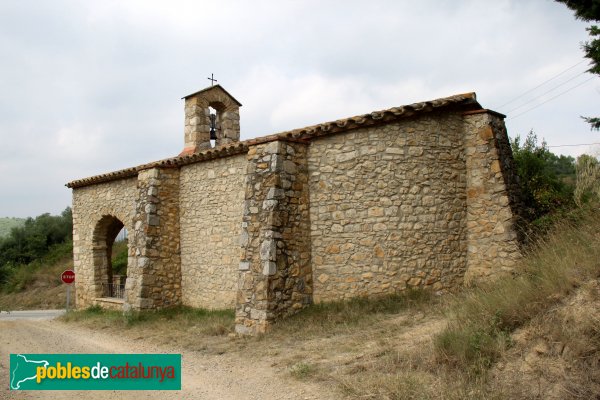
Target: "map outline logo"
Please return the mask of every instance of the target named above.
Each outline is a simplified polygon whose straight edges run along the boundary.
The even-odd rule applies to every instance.
[[[16,363],[13,370],[11,364],[11,379],[10,386],[11,390],[20,390],[20,385],[25,382],[29,380],[36,379],[38,375],[34,374],[33,376],[22,379],[17,382],[16,387],[14,384],[15,379],[17,370],[19,369],[20,363]],[[16,354],[16,358],[21,357],[25,363],[42,364],[46,368],[50,363],[45,360],[36,361],[38,360],[28,360],[24,355],[20,354]]]

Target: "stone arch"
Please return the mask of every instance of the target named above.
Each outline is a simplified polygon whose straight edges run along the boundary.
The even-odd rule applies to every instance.
[[[210,106],[222,112],[239,110],[239,104],[234,101],[231,97],[224,93],[220,91],[209,91],[205,92],[200,100],[205,107]]]
[[[217,113],[218,118],[220,113],[221,114],[227,110],[227,105],[219,101],[212,101],[208,103],[208,107],[209,106],[216,110],[218,114]]]
[[[121,219],[111,214],[104,214],[96,223],[93,230],[92,239],[93,263],[93,283],[94,281],[93,293],[96,298],[115,297],[123,297],[115,292],[111,258],[113,245],[118,234],[125,225]]]

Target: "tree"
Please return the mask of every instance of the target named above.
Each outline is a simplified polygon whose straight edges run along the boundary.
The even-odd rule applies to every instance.
[[[531,130],[522,144],[519,135],[510,141],[519,180],[522,201],[524,208],[523,216],[530,222],[534,221],[561,208],[572,204],[572,186],[565,183],[575,175],[574,161],[573,157],[557,156],[549,151],[544,140],[540,145],[536,136]]]
[[[555,0],[562,3],[575,12],[575,17],[584,21],[600,21],[600,0]],[[600,29],[595,24],[587,28],[592,40],[583,44],[583,48],[586,54],[585,57],[591,60],[591,67],[587,71],[600,76]],[[595,130],[600,130],[600,117],[582,117],[586,122],[590,123],[591,128]]]
[[[600,200],[600,164],[597,159],[587,154],[583,154],[577,158],[577,183],[575,191],[575,200],[578,205],[588,202],[592,199]]]
[[[62,243],[72,241],[72,213],[69,207],[62,212],[60,216],[52,216],[49,214],[42,214],[35,218],[28,218],[23,226],[12,228],[10,235],[4,238],[0,239],[0,266],[7,264],[14,265],[23,264],[27,264],[46,255],[53,246]]]

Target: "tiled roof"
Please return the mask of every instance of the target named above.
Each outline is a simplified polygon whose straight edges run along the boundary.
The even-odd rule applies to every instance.
[[[143,170],[157,167],[166,168],[171,168],[217,158],[248,152],[248,145],[244,142],[237,142],[231,144],[220,146],[216,148],[189,155],[173,157],[129,168],[107,173],[86,178],[72,181],[66,184],[67,187],[74,188],[105,182],[137,176],[138,172]]]
[[[462,111],[477,109],[483,109],[476,101],[476,94],[472,92],[433,100],[396,107],[353,117],[289,131],[278,134],[278,136],[300,139],[309,139],[324,135],[352,129],[364,126],[368,126],[399,119],[413,116],[421,113],[433,111],[437,109],[448,108],[454,106],[460,106]]]
[[[279,140],[307,142],[316,137],[342,132],[357,128],[375,125],[432,111],[453,108],[463,111],[483,110],[477,102],[475,93],[466,93],[447,97],[388,109],[348,118],[284,132],[221,146],[189,155],[179,156],[165,159],[134,167],[72,181],[65,185],[70,188],[76,188],[104,182],[133,177],[137,176],[139,171],[156,167],[167,168],[171,167],[176,168],[181,166],[218,158],[239,154],[246,153],[249,147],[253,145]]]

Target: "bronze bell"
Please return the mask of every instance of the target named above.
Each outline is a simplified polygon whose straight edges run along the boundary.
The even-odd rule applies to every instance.
[[[210,140],[215,140],[217,139],[216,132],[216,114],[210,114],[209,119],[210,117]]]

